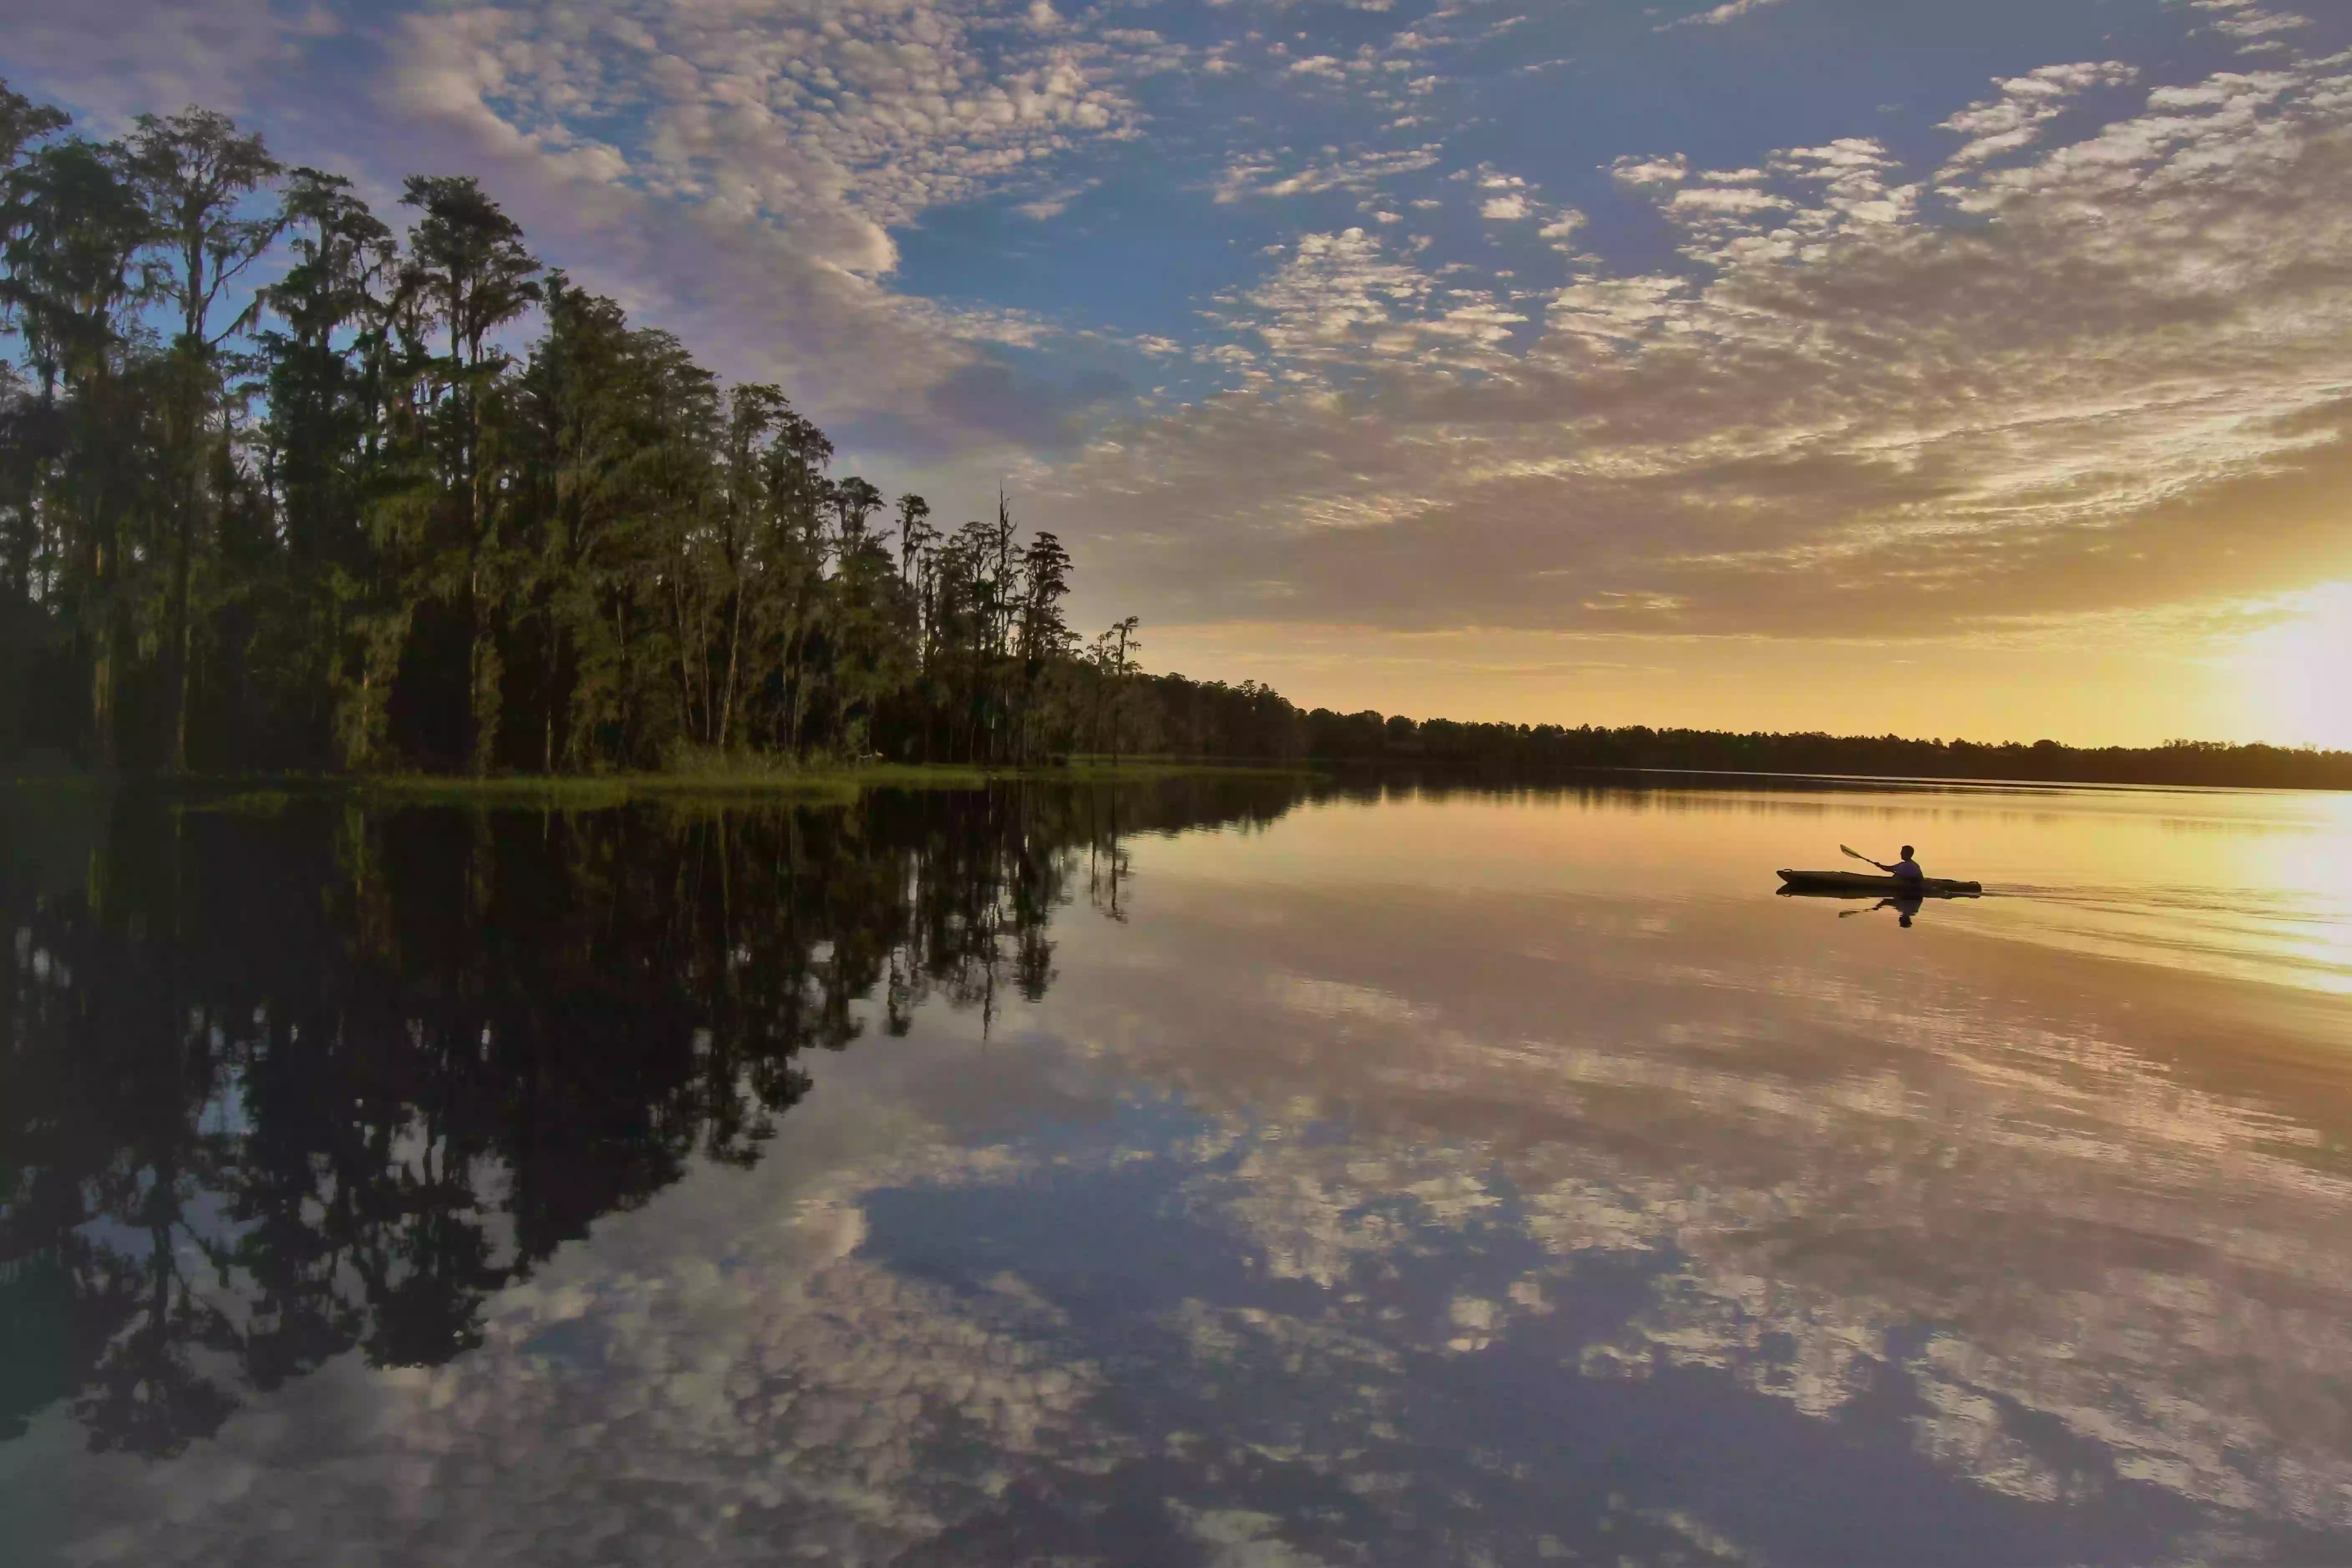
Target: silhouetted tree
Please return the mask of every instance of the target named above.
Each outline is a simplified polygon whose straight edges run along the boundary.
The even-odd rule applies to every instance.
[[[249,326],[262,307],[258,297],[215,333],[212,318],[225,293],[268,247],[285,223],[282,213],[242,216],[239,210],[256,191],[282,172],[257,135],[239,134],[228,118],[192,106],[167,119],[142,113],[126,147],[129,174],[145,212],[157,259],[146,273],[149,293],[178,315],[178,329],[164,363],[163,434],[169,567],[160,697],[163,763],[173,772],[186,768],[192,626],[191,590],[198,552],[215,526],[215,495],[207,487],[216,475],[233,484],[216,428],[224,390],[218,353],[226,338]]]

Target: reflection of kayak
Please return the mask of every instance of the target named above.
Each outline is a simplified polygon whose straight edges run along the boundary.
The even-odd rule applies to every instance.
[[[1820,871],[1780,869],[1778,874],[1785,885],[1783,891],[1814,893],[1839,893],[1888,897],[1907,893],[1942,897],[1979,894],[1982,889],[1979,882],[1930,878],[1914,881],[1891,876],[1837,871]]]

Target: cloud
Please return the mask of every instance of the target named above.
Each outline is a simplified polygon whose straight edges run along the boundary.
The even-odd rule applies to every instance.
[[[1788,208],[1793,205],[1789,198],[1743,186],[1723,187],[1694,186],[1676,191],[1671,199],[1671,209],[1683,214],[1706,213],[1747,215]]]
[[[1024,181],[1084,140],[1133,135],[1139,115],[1121,81],[1137,61],[1118,46],[1038,34],[1036,6],[1021,36],[984,30],[979,11],[941,4],[880,6],[788,4],[754,12],[686,8],[640,0],[586,15],[559,5],[515,2],[408,19],[401,71],[411,104],[490,117],[551,151],[571,143],[582,121],[612,126],[627,179],[682,205],[698,205],[807,236],[825,260],[856,271],[887,272],[896,258],[883,233],[929,208]]]
[[[1482,164],[1476,172],[1476,184],[1485,195],[1480,206],[1481,217],[1494,221],[1517,221],[1531,218],[1543,218],[1547,216],[1529,180],[1498,171],[1489,164]],[[1566,237],[1564,231],[1554,237]],[[1566,221],[1564,212],[1559,221]]]
[[[1560,209],[1538,228],[1538,236],[1553,241],[1562,249],[1568,248],[1568,244],[1588,223],[1587,215],[1572,206]]]
[[[1662,157],[1622,156],[1609,166],[1612,179],[1621,184],[1637,189],[1679,183],[1688,176],[1689,162],[1685,155],[1678,153]]]
[[[1032,200],[1017,204],[1013,210],[1034,221],[1046,221],[1066,212],[1073,202],[1099,184],[1099,180],[1088,179],[1059,187]]]
[[[35,4],[10,6],[1,48],[21,91],[26,72],[37,77],[45,89],[119,126],[139,112],[197,102],[228,110],[245,110],[254,89],[290,68],[310,43],[341,30],[334,14],[320,5],[268,0],[220,0],[214,4],[160,6],[148,0],[90,0],[64,6]]]
[[[1622,617],[1610,594],[1662,595],[1683,633],[1818,632],[1825,595],[1854,635],[1948,636],[2006,613],[2075,614],[2296,586],[2323,563],[2326,488],[2347,465],[2352,345],[2352,61],[2212,77],[2149,92],[2144,108],[2025,159],[1975,159],[1939,182],[1937,210],[1880,141],[1857,136],[1780,152],[1738,183],[1695,182],[1682,155],[1619,159],[1610,172],[1677,231],[1685,265],[1617,276],[1592,258],[1548,296],[1467,289],[1417,252],[1357,230],[1303,238],[1257,287],[1233,292],[1219,319],[1263,348],[1265,366],[1234,393],[1117,429],[1058,473],[1045,506],[1075,518],[1111,493],[1140,538],[1104,542],[1114,593],[1150,587],[1169,619],[1218,619],[1226,581],[1296,584],[1277,612],[1302,624],[1579,629]],[[1980,105],[2047,103],[2124,75],[2095,62],[2011,79]]]
[[[1285,249],[1282,263],[1255,288],[1222,299],[1224,316],[1258,341],[1271,358],[1294,367],[1313,364],[1338,371],[1406,356],[1434,366],[1489,364],[1527,317],[1493,291],[1445,280],[1419,263],[1412,252],[1359,226],[1339,232],[1307,235]],[[1266,374],[1260,370],[1252,384],[1263,384]]]
[[[1685,26],[1720,26],[1728,24],[1752,13],[1780,4],[1781,0],[1728,0],[1724,4],[1659,26],[1654,30],[1661,32]]]
[[[2137,79],[2137,69],[2121,62],[2109,61],[2044,67],[2021,77],[2000,82],[2000,95],[1979,101],[1940,123],[1939,128],[1958,132],[1970,139],[1946,164],[1945,176],[1958,169],[2021,149],[2032,143],[2074,97],[2095,87],[2122,85]]]
[[[1558,334],[1628,342],[1646,335],[1675,314],[1678,308],[1677,299],[1691,287],[1684,279],[1666,274],[1615,279],[1594,279],[1573,283],[1554,293],[1546,318],[1547,330]]]
[[[1355,345],[1403,313],[1415,310],[1434,292],[1434,282],[1409,262],[1396,259],[1382,244],[1360,227],[1301,237],[1282,268],[1244,297],[1254,329],[1276,353],[1303,357]]]
[[[2196,9],[2223,14],[2210,25],[2214,32],[2241,41],[2242,52],[2262,52],[2286,47],[2278,36],[2312,26],[2309,18],[2296,14],[2266,10],[2254,0],[2193,0]]]
[[[1229,163],[1214,186],[1214,201],[1229,205],[1247,199],[1278,199],[1339,190],[1366,195],[1383,182],[1430,169],[1439,162],[1440,149],[1426,144],[1416,148],[1333,156],[1280,174],[1286,161],[1275,154],[1255,153],[1241,155]]]

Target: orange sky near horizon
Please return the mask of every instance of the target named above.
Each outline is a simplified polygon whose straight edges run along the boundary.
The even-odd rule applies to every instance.
[[[1839,640],[1783,637],[1615,636],[1474,630],[1411,634],[1365,627],[1253,624],[1145,626],[1146,668],[1211,679],[1265,680],[1298,706],[1492,721],[1875,734],[1996,742],[2051,739],[2075,745],[2151,745],[2176,739],[2352,748],[2352,584],[2334,584],[2271,607],[2272,624],[2238,636],[2185,635],[2158,615],[2137,636],[2128,619],[2066,646],[1997,646],[1961,640]]]

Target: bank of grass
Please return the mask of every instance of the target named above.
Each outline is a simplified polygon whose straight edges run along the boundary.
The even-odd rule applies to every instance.
[[[753,755],[683,756],[662,771],[565,775],[452,775],[420,773],[190,778],[169,786],[187,797],[184,809],[267,815],[282,811],[298,799],[329,796],[397,804],[531,807],[566,811],[608,808],[635,802],[685,799],[847,803],[870,789],[969,790],[1009,781],[1098,786],[1190,777],[1305,777],[1310,770],[1262,764],[1148,758],[1075,757],[1058,764],[1032,766],[840,762],[795,763]]]

